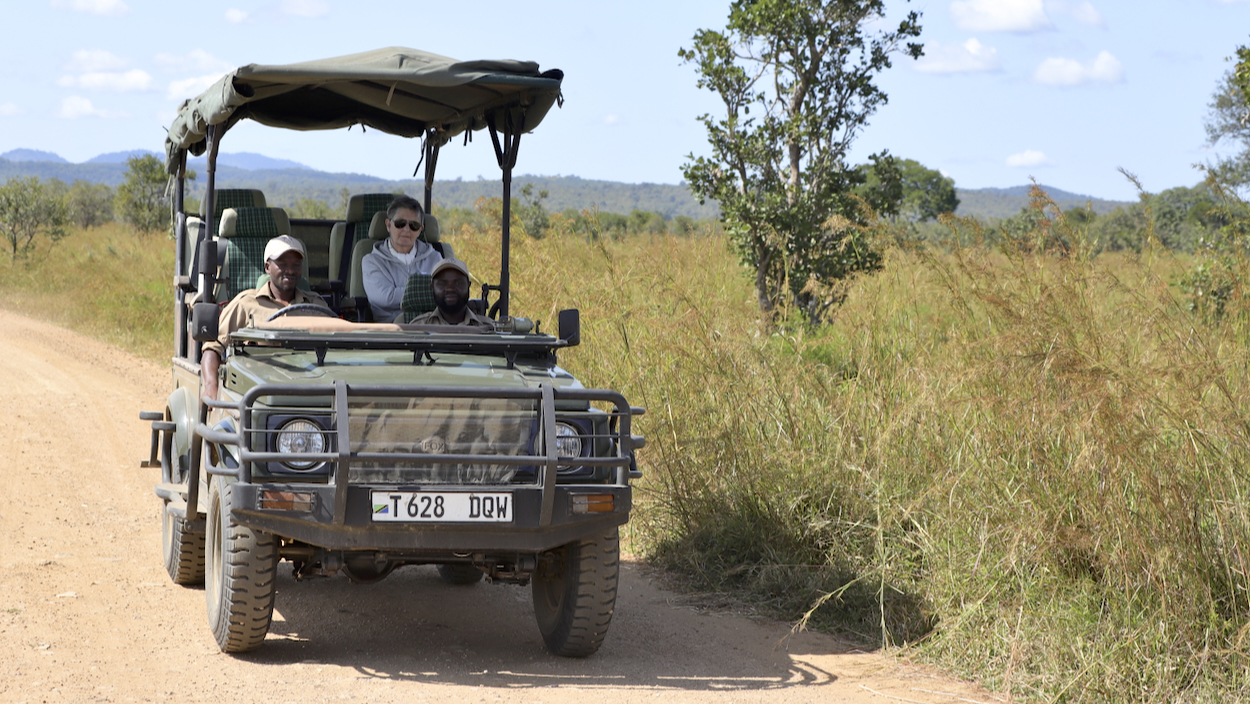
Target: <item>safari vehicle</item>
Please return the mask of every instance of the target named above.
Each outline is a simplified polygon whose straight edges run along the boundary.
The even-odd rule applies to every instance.
[[[222,651],[238,654],[261,645],[271,623],[279,561],[290,560],[295,580],[343,574],[358,582],[378,581],[400,566],[431,564],[454,585],[490,581],[530,586],[539,630],[551,653],[583,657],[598,650],[613,614],[618,580],[618,528],[629,520],[640,437],[631,433],[631,419],[643,413],[614,391],[586,389],[556,363],[558,353],[580,342],[578,311],[560,311],[556,336],[509,311],[509,213],[511,177],[522,135],[536,128],[561,97],[562,72],[519,61],[460,61],[406,48],[391,48],[287,66],[242,66],[181,107],[165,141],[175,212],[173,389],[163,410],[142,413],[153,424],[149,466],[160,466],[164,563],[175,584],[204,583],[209,625]],[[364,127],[419,141],[428,213],[439,150],[456,137],[487,129],[502,171],[502,265],[497,284],[483,284],[474,305],[496,321],[496,331],[368,321],[368,305],[359,298],[359,256],[373,244],[389,193],[354,197],[342,222],[290,220],[258,192],[216,189],[216,160],[222,137],[242,119],[298,130]],[[201,343],[216,339],[219,307],[238,291],[258,285],[265,242],[274,235],[305,236],[310,285],[326,294],[334,317],[311,316],[307,306],[292,306],[233,334],[220,368],[216,400],[201,387]],[[199,215],[185,213],[187,155],[207,154],[205,198]],[[404,309],[413,314],[432,304],[429,276],[409,280]],[[428,214],[426,233],[437,243],[437,220]]]

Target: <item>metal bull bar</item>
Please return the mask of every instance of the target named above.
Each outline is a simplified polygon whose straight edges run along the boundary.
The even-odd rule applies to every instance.
[[[613,404],[618,426],[613,434],[617,451],[615,457],[562,458],[582,466],[608,466],[616,468],[615,485],[628,485],[631,451],[643,445],[643,439],[630,433],[631,415],[642,411],[630,407],[622,395],[614,391],[576,388],[556,388],[549,384],[540,384],[535,388],[461,387],[409,385],[353,385],[337,379],[332,385],[282,384],[262,384],[249,389],[237,403],[204,398],[192,440],[187,505],[193,507],[197,504],[203,441],[239,447],[240,456],[238,468],[208,467],[207,474],[229,476],[246,483],[252,483],[252,465],[256,462],[292,461],[327,462],[331,470],[328,482],[334,487],[334,525],[345,525],[351,463],[390,460],[443,464],[482,462],[503,465],[539,467],[542,492],[540,527],[551,526],[558,464],[561,458],[557,453],[555,400],[599,401]],[[524,455],[438,454],[407,452],[352,452],[348,418],[350,396],[373,398],[466,398],[534,400],[538,402],[539,432],[544,452]],[[333,396],[331,411],[335,427],[328,433],[335,437],[335,450],[326,452],[286,453],[251,450],[248,436],[265,430],[253,428],[253,407],[259,398],[276,396]],[[236,410],[239,414],[239,428],[233,432],[214,429],[206,425],[209,407]]]

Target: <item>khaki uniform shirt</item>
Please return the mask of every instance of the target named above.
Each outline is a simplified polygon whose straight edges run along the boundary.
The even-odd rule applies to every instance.
[[[458,325],[480,327],[493,332],[495,328],[494,321],[476,313],[466,307],[464,320]],[[443,318],[441,310],[437,309],[420,315],[409,321],[414,324],[453,325]]]
[[[265,322],[269,316],[287,306],[274,298],[268,285],[259,288],[242,291],[229,303],[224,307],[219,316],[219,334],[216,341],[204,343],[203,351],[215,350],[221,359],[225,358],[224,350],[228,346],[230,334],[236,330]],[[309,303],[329,308],[318,294],[297,289],[291,305]]]

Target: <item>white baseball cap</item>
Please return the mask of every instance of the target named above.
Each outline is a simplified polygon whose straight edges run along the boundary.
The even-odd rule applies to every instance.
[[[273,238],[267,243],[264,254],[265,261],[276,260],[288,251],[294,251],[298,253],[302,259],[306,259],[306,255],[304,245],[300,240],[289,235],[282,235]]]

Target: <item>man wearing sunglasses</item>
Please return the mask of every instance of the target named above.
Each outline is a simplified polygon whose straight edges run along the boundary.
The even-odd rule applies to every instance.
[[[417,273],[429,274],[443,257],[434,247],[420,238],[424,228],[424,215],[422,206],[415,199],[401,194],[393,200],[387,208],[386,225],[389,236],[375,245],[373,250],[364,256],[361,263],[364,288],[376,322],[391,322],[399,315],[404,291],[409,277]]]

